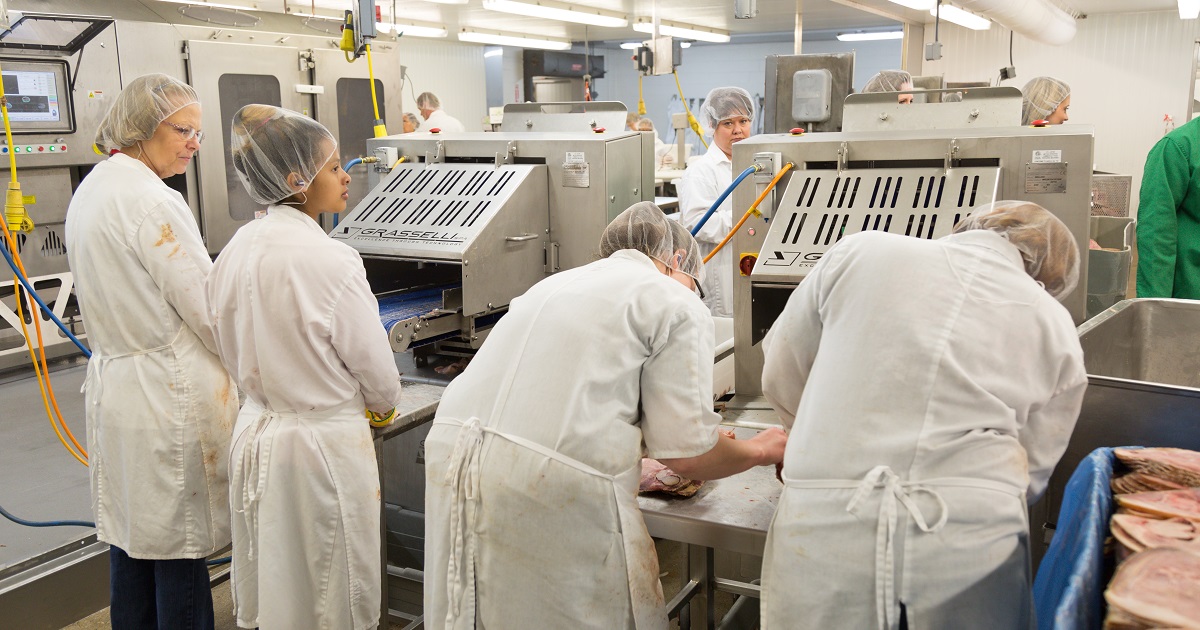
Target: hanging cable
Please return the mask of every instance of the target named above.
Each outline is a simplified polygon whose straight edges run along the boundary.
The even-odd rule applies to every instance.
[[[746,168],[737,178],[735,178],[732,182],[713,203],[693,229],[691,230],[691,234],[695,236],[717,209],[737,186],[747,177],[751,174],[761,170],[761,166],[756,164]]]
[[[793,162],[787,162],[774,177],[768,185],[732,229],[724,238],[708,255],[704,257],[703,262],[707,263],[727,244],[752,214],[760,214],[758,207],[766,197],[775,187],[782,177],[786,173],[794,167]]]
[[[75,520],[43,521],[34,521],[25,519],[15,516],[0,506],[0,514],[9,520],[20,525],[39,528],[48,527],[72,526],[94,528],[96,527],[95,523],[87,521]]]
[[[368,42],[365,47],[369,75],[371,96],[373,111],[375,117],[373,130],[374,132],[374,137],[379,138],[388,135],[384,122],[380,115],[377,95],[371,54],[371,47]]]
[[[689,124],[693,131],[699,136],[702,143],[706,149],[709,147],[699,123],[690,110],[687,100],[684,96],[681,86],[677,71],[673,69],[673,73],[680,98],[683,103]]]
[[[638,114],[641,116],[645,116],[647,110],[646,109],[643,94],[643,75],[639,73],[638,78]]]

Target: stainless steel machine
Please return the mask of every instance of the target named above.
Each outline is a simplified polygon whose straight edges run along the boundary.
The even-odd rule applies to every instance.
[[[506,310],[510,301],[548,274],[597,260],[599,236],[611,219],[635,202],[653,199],[652,173],[653,147],[651,135],[617,130],[611,132],[408,134],[367,141],[370,149],[380,160],[368,179],[372,190],[329,234],[361,252],[395,352],[416,348],[418,364],[433,350],[446,354],[469,353],[480,346],[490,327]]]
[[[956,221],[978,205],[1001,199],[1028,200],[1042,205],[1062,219],[1075,235],[1081,252],[1087,252],[1093,137],[1090,127],[1019,128],[1020,94],[1009,88],[970,90],[961,102],[897,105],[894,95],[855,95],[846,100],[843,133],[757,136],[735,144],[733,157],[735,173],[757,161],[766,169],[756,177],[759,187],[743,186],[734,192],[734,208],[748,208],[771,175],[788,161],[796,167],[762,206],[763,216],[749,218],[730,244],[734,248],[736,392],[734,406],[761,406],[762,338],[781,311],[789,295],[828,248],[847,235],[866,230],[879,230],[930,239],[949,234]],[[1087,269],[1081,269],[1080,288],[1063,300],[1078,324],[1084,319]]]

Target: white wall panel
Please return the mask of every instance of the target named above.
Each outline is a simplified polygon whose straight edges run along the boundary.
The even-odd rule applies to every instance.
[[[1200,20],[1180,20],[1176,11],[1093,15],[1078,21],[1078,34],[1071,43],[1058,47],[1038,43],[1016,35],[1012,52],[1019,77],[1004,84],[1021,87],[1034,76],[1047,75],[1065,80],[1073,90],[1068,124],[1090,124],[1096,128],[1095,167],[1100,170],[1134,175],[1134,195],[1131,211],[1136,211],[1136,200],[1146,154],[1164,133],[1163,115],[1170,114],[1179,126],[1185,122],[1195,40],[1200,36]],[[944,74],[947,80],[997,80],[1000,67],[1008,65],[1009,31],[994,26],[989,31],[972,31],[943,23],[941,30],[944,58],[936,62],[924,62],[923,74]],[[925,28],[926,41],[933,41],[933,28]]]
[[[426,91],[432,92],[438,96],[445,111],[462,122],[468,131],[482,130],[482,119],[487,115],[485,68],[483,54],[485,46],[424,38],[402,38],[397,44],[400,54],[400,63],[406,66],[410,83],[404,87],[403,110],[419,115],[414,96]]]

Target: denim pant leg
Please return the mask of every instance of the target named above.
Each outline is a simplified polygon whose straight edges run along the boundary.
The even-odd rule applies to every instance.
[[[161,560],[155,563],[155,580],[157,588],[157,610],[158,626],[160,630],[212,630],[214,626],[214,615],[210,580],[205,558],[197,559]]]
[[[112,630],[156,630],[157,624],[155,585],[155,562],[151,560],[140,560],[131,558],[121,549],[115,546],[110,546],[110,618]]]

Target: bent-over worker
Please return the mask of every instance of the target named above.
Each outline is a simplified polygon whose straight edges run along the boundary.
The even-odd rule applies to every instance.
[[[768,537],[764,558],[762,612],[763,630],[790,628],[897,628],[905,618],[909,628],[1033,628],[1027,507],[1039,499],[1072,434],[1087,382],[1078,335],[1069,313],[1056,299],[1069,294],[1078,282],[1079,252],[1067,226],[1041,207],[1027,202],[1001,202],[978,210],[955,227],[954,233],[935,241],[871,231],[850,235],[829,250],[794,292],[764,341],[763,393],[791,430],[783,471],[785,486]]]

